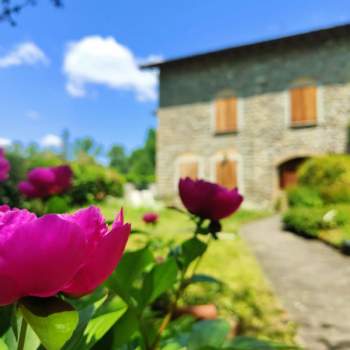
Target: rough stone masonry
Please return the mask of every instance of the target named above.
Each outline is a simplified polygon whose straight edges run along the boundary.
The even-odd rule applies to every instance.
[[[181,159],[192,158],[198,160],[200,177],[215,181],[215,171],[213,165],[223,154],[234,158],[237,162],[238,185],[246,198],[247,205],[256,206],[270,206],[279,192],[279,166],[290,159],[328,153],[344,153],[347,148],[347,133],[350,111],[350,30],[348,25],[234,48],[165,62],[155,65],[160,68],[160,97],[157,154],[157,180],[158,194],[162,197],[173,197],[176,192],[176,185],[179,175],[178,167]],[[317,125],[294,128],[290,126],[290,88],[306,81],[312,81],[317,86]],[[214,128],[214,111],[215,101],[219,95],[233,93],[238,98],[238,132],[223,134],[216,134]]]

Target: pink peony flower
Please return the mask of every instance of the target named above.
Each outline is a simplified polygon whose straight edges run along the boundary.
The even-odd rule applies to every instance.
[[[4,181],[8,178],[10,169],[10,165],[9,161],[5,158],[5,154],[3,149],[1,147],[0,150],[0,182]]]
[[[130,224],[123,224],[123,212],[121,211],[115,220],[110,231],[99,209],[93,206],[80,210],[73,214],[58,215],[54,214],[49,214],[39,218],[34,214],[26,210],[11,209],[1,206],[0,214],[0,306],[10,304],[26,296],[45,297],[53,296],[60,292],[73,296],[81,296],[90,293],[107,279],[116,267],[124,251],[131,229]]]
[[[27,180],[22,182],[18,185],[19,191],[29,198],[40,198],[47,197],[53,195],[59,194],[67,190],[71,185],[72,178],[73,174],[71,168],[66,165],[61,166],[45,168],[41,167],[35,168],[30,171],[27,176]]]
[[[146,212],[143,216],[143,221],[147,224],[154,224],[158,221],[159,217],[157,213],[151,212],[147,213]]]
[[[217,184],[201,180],[193,180],[189,178],[180,179],[179,184],[179,193],[183,204],[189,212],[204,219],[219,220],[229,216],[235,212],[240,206],[243,201],[243,196],[239,193],[237,188],[230,190],[223,187]]]

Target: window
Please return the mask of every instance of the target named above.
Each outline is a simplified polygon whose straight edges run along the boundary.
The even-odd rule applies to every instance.
[[[237,97],[229,97],[227,98],[220,98],[216,100],[215,111],[216,117],[216,124],[215,129],[216,133],[224,133],[233,132],[237,131]]]
[[[235,160],[227,159],[223,159],[225,160],[219,161],[216,164],[216,182],[221,185],[227,188],[231,189],[235,187],[237,187],[237,164]]]
[[[290,89],[291,107],[291,126],[297,127],[300,126],[317,125],[317,86],[301,86]]]
[[[185,161],[180,163],[179,168],[180,178],[183,178],[188,177],[192,179],[194,179],[198,178],[199,169],[198,168],[198,162],[193,160],[194,161]]]

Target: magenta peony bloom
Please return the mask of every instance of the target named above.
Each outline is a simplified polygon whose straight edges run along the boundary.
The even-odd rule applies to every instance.
[[[131,229],[130,224],[124,224],[122,210],[118,215],[109,231],[101,212],[94,206],[80,210],[73,214],[58,215],[54,214],[49,214],[39,218],[34,214],[26,210],[10,209],[2,205],[0,212],[0,306],[10,304],[26,296],[49,297],[61,292],[71,296],[81,296],[90,293],[107,279],[116,267],[124,251]]]
[[[179,191],[180,197],[184,205],[189,212],[204,219],[219,220],[229,216],[235,212],[240,206],[243,200],[243,196],[240,195],[237,188],[230,190],[223,187],[217,184],[201,180],[193,180],[189,178],[180,179],[179,184]]]
[[[18,185],[19,191],[29,198],[40,198],[47,197],[53,195],[59,194],[67,190],[71,185],[72,178],[73,174],[71,168],[66,165],[61,166],[46,168],[41,167],[35,168],[30,171],[27,176],[27,180],[22,182]]]
[[[0,182],[4,181],[8,178],[10,169],[10,165],[9,161],[5,158],[5,154],[3,149],[1,147],[0,150]]]
[[[155,224],[158,220],[159,217],[157,213],[151,212],[147,213],[146,212],[143,216],[143,221],[147,224]]]

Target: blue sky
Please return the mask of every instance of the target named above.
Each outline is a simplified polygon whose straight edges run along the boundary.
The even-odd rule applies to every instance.
[[[49,0],[40,0],[38,6],[24,10],[17,19],[17,27],[12,27],[6,23],[0,23],[0,139],[42,142],[46,144],[55,143],[54,135],[59,136],[64,128],[68,128],[73,138],[90,135],[107,148],[114,143],[123,144],[129,150],[142,144],[146,129],[156,126],[157,91],[155,74],[137,70],[137,62],[163,57],[168,58],[260,40],[343,23],[350,21],[350,2],[346,0],[295,0],[291,2],[276,0],[247,0],[243,1],[225,0],[151,0],[147,1],[133,0],[124,1],[110,0],[65,0],[65,9],[55,9],[49,4]]]

